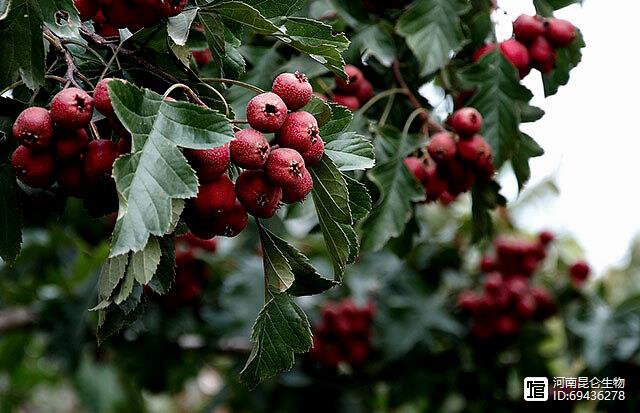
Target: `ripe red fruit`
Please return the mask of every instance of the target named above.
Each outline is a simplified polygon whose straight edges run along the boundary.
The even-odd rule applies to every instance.
[[[427,167],[426,179],[423,183],[425,187],[427,197],[427,201],[433,201],[437,199],[446,191],[447,191],[448,185],[447,181],[442,178],[438,172],[438,168],[434,165],[430,165],[432,166]]]
[[[291,187],[300,185],[306,169],[302,156],[295,150],[287,148],[279,148],[271,151],[268,159],[265,165],[265,171],[270,181],[277,185],[285,187]]]
[[[516,309],[519,314],[524,317],[528,319],[533,317],[536,313],[537,307],[535,298],[531,295],[526,295],[519,298],[516,304]]]
[[[263,134],[253,129],[243,129],[235,133],[235,139],[230,142],[230,155],[233,162],[239,167],[250,170],[263,168],[269,154],[270,148],[269,144]]]
[[[201,249],[211,253],[215,253],[217,246],[217,242],[214,238],[206,239],[202,239],[195,236],[192,232],[188,232],[180,236],[175,239],[176,245],[181,244],[186,244],[185,247],[192,247]]]
[[[460,139],[457,144],[457,155],[463,160],[471,163],[476,164],[482,159],[490,159],[492,155],[492,149],[482,136],[478,135],[473,135],[470,139]]]
[[[454,112],[449,120],[450,125],[462,138],[474,135],[474,134],[479,133],[482,128],[483,121],[482,115],[475,108],[469,107],[464,107]]]
[[[569,273],[571,278],[575,283],[580,284],[586,280],[590,274],[591,270],[589,264],[582,260],[576,262],[569,267]]]
[[[412,156],[404,158],[404,164],[418,181],[422,183],[427,179],[427,169],[423,161],[416,157]]]
[[[456,142],[452,134],[448,132],[439,132],[432,136],[427,146],[427,150],[432,159],[438,163],[444,163],[448,162],[454,158],[456,154]]]
[[[120,138],[117,143],[118,148],[118,152],[122,155],[130,153],[132,149],[131,141],[128,139],[124,138]]]
[[[199,187],[197,197],[189,200],[195,212],[201,217],[212,217],[232,208],[236,200],[234,184],[225,174],[216,179],[206,183],[202,183]]]
[[[71,162],[73,163],[68,163],[58,168],[57,175],[57,181],[61,189],[66,195],[78,198],[84,197],[85,193],[85,188],[84,173],[82,165],[80,162]]]
[[[371,99],[373,95],[373,85],[368,80],[364,79],[360,83],[359,87],[355,94],[356,97],[361,105],[364,105],[367,101]]]
[[[84,91],[77,88],[69,88],[63,90],[56,94],[51,102],[51,107],[50,112],[51,118],[56,126],[65,129],[79,129],[87,126],[91,120],[93,112],[94,102],[93,98]]]
[[[113,109],[111,100],[108,93],[107,84],[114,78],[103,78],[96,86],[93,95],[95,108],[101,113],[107,117],[111,117],[115,116],[114,109]]]
[[[356,96],[350,95],[334,94],[332,101],[347,108],[351,111],[357,111],[360,107],[360,102]]]
[[[544,73],[548,73],[549,69],[553,70],[556,58],[556,54],[550,43],[542,36],[538,36],[531,44],[529,48],[529,53],[534,66]]]
[[[239,201],[244,206],[248,213],[259,218],[270,218],[276,213],[279,203],[282,198],[282,188],[271,183],[264,172],[260,170],[254,171],[245,171],[240,174],[236,181],[236,194]]]
[[[204,240],[213,238],[218,235],[217,229],[215,225],[215,220],[217,216],[203,215],[197,212],[192,202],[188,202],[183,215],[183,218],[190,232],[196,237]]]
[[[469,190],[475,182],[476,175],[472,169],[463,163],[460,159],[456,158],[444,165],[440,165],[438,169],[441,176],[447,180],[448,184],[448,190],[452,195],[456,196]]]
[[[527,48],[520,42],[514,39],[508,39],[508,40],[501,42],[499,46],[502,53],[518,70],[521,78],[525,77],[530,72],[530,57]]]
[[[473,62],[477,62],[483,57],[491,52],[497,48],[497,44],[485,44],[475,51],[472,57]]]
[[[227,143],[222,146],[211,149],[201,150],[185,149],[184,153],[190,164],[196,172],[198,177],[201,182],[209,182],[215,180],[225,173],[228,169],[230,164],[230,155],[229,144]]]
[[[11,161],[16,177],[27,185],[36,188],[43,188],[47,187],[52,183],[55,167],[53,159],[50,154],[43,152],[36,152],[22,145],[16,148],[11,157]]]
[[[161,5],[160,10],[164,18],[165,17],[171,17],[176,16],[181,13],[188,4],[188,0],[164,0]]]
[[[291,187],[284,187],[283,189],[282,202],[290,204],[303,201],[306,197],[313,189],[313,181],[311,176],[309,172],[305,169],[299,184]]]
[[[544,34],[545,29],[543,20],[538,16],[532,16],[521,14],[513,23],[513,32],[516,39],[526,44],[532,42],[535,38]]]
[[[98,0],[74,0],[74,5],[78,11],[80,17],[82,21],[91,20],[98,12],[99,8],[99,4]]]
[[[79,158],[89,142],[89,137],[85,129],[78,129],[73,131],[69,131],[63,130],[59,132],[61,134],[56,138],[55,147],[56,159],[61,160],[67,160],[76,158]]]
[[[553,298],[547,290],[541,287],[531,287],[531,294],[534,298],[536,302],[537,312],[536,318],[544,319],[556,312],[556,306]]]
[[[322,138],[318,137],[312,145],[310,149],[303,153],[302,152],[302,156],[305,162],[305,166],[308,168],[315,166],[322,158],[324,154],[324,142]]]
[[[307,112],[303,111],[293,112],[289,114],[277,135],[278,142],[280,146],[293,149],[301,153],[303,153],[310,149],[313,143],[320,138],[318,124],[314,116]]]
[[[211,62],[213,58],[211,50],[207,48],[202,50],[193,51],[192,54],[197,66],[201,68]]]
[[[487,293],[495,293],[503,288],[503,279],[500,273],[496,272],[493,272],[486,275],[484,282],[484,288]]]
[[[492,272],[497,270],[497,264],[495,259],[496,258],[485,255],[486,256],[483,256],[480,262],[480,268],[482,272],[487,273]]]
[[[237,199],[234,205],[231,209],[224,211],[215,217],[213,225],[216,234],[227,237],[234,237],[241,233],[245,229],[248,224],[248,216],[246,210]]]
[[[555,239],[555,235],[550,231],[541,231],[538,235],[539,242],[544,246],[546,246],[553,242]]]
[[[360,85],[359,86],[360,81],[364,79],[364,77],[360,69],[353,65],[347,64],[344,68],[345,73],[346,73],[348,78],[348,82],[339,77],[336,76],[335,80],[336,82],[336,88],[341,91],[347,93],[352,94],[356,93]]]
[[[277,94],[270,92],[266,92],[256,96],[249,101],[246,112],[248,121],[251,127],[261,132],[268,133],[277,132],[283,125],[287,116],[287,107],[283,100]]]
[[[514,316],[510,315],[501,315],[496,322],[495,327],[496,332],[502,335],[506,336],[515,334],[519,331],[520,325],[518,321]]]
[[[84,170],[86,178],[90,183],[95,183],[101,181],[110,179],[114,162],[119,155],[118,147],[116,143],[110,140],[105,139],[93,140],[88,144],[87,151],[84,160]]]
[[[306,105],[310,101],[313,94],[313,89],[305,74],[296,71],[295,73],[283,73],[277,76],[274,81],[272,87],[272,92],[280,96],[285,103],[288,109],[293,110],[299,109]]]
[[[458,305],[462,310],[467,311],[472,311],[476,309],[478,301],[478,298],[476,293],[472,291],[462,291],[458,297]]]
[[[53,124],[49,111],[43,108],[37,107],[30,107],[21,112],[16,119],[13,125],[12,132],[15,139],[20,144],[36,150],[41,150],[46,149],[50,146],[54,131]]]
[[[570,22],[562,19],[550,18],[545,25],[545,37],[554,47],[568,47],[574,40],[577,32],[576,27]]]

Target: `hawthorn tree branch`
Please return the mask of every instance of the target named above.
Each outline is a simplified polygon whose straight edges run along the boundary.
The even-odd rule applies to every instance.
[[[65,79],[74,86],[80,88],[80,86],[76,80],[76,76],[93,89],[94,86],[78,69],[74,62],[72,54],[69,51],[63,44],[60,38],[53,33],[48,27],[43,27],[43,36],[50,44],[55,51],[63,57],[67,68],[65,76]]]
[[[17,307],[0,310],[0,335],[16,330],[33,326],[38,321],[38,317],[33,310],[27,307]]]
[[[417,98],[408,86],[401,73],[399,60],[395,60],[392,65],[394,77],[400,88],[404,90],[404,93],[412,106],[417,110],[420,110],[420,117],[423,122],[424,127],[436,132],[441,132],[445,130],[443,126],[438,123],[431,118],[427,109],[422,106]]]

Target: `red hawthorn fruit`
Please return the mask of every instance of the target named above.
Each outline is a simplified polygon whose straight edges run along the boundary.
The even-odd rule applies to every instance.
[[[181,13],[188,4],[188,0],[162,0],[162,4],[160,9],[163,17],[171,17],[176,16]]]
[[[499,44],[502,53],[518,70],[521,78],[523,78],[530,72],[530,57],[526,46],[514,39],[508,39]]]
[[[474,322],[471,330],[471,334],[476,337],[480,339],[485,339],[489,338],[492,334],[493,330],[492,326],[485,322]]]
[[[475,175],[472,169],[466,166],[462,161],[456,158],[443,165],[439,165],[438,169],[442,177],[446,179],[448,183],[448,190],[452,195],[456,196],[469,190],[475,182]]]
[[[98,0],[74,0],[73,3],[77,10],[82,21],[91,20],[98,12],[100,4]]]
[[[427,169],[423,161],[415,156],[404,157],[404,164],[412,174],[418,181],[422,183],[426,181],[427,177]]]
[[[197,196],[189,201],[198,217],[212,217],[230,209],[234,206],[236,200],[234,183],[225,175],[221,175],[217,179],[200,184]]]
[[[303,111],[289,113],[277,135],[277,141],[281,147],[290,148],[302,153],[310,149],[314,142],[320,138],[318,124],[314,116],[307,112]]]
[[[477,294],[472,291],[464,291],[459,294],[458,299],[458,307],[465,311],[471,312],[475,310],[477,306],[478,300]]]
[[[202,215],[197,211],[192,202],[188,202],[183,215],[184,221],[191,233],[196,237],[204,240],[213,238],[218,235],[220,235],[217,230],[218,229],[215,224],[217,216],[223,214],[224,212],[219,213],[214,216],[210,215]]]
[[[117,143],[118,148],[118,152],[122,155],[130,153],[132,149],[132,146],[131,141],[125,138],[120,138]]]
[[[427,150],[432,159],[439,164],[446,163],[452,160],[456,154],[456,142],[452,134],[448,132],[439,132],[432,136],[427,146]]]
[[[529,48],[529,53],[534,66],[546,74],[543,70],[553,69],[556,58],[556,54],[550,43],[542,36],[538,36],[531,44]]]
[[[447,206],[456,201],[457,199],[457,195],[454,195],[448,191],[444,191],[439,197],[438,200],[442,205]]]
[[[555,236],[551,231],[547,231],[545,230],[546,231],[541,231],[538,235],[539,242],[544,246],[546,246],[553,242],[555,240]]]
[[[100,181],[109,180],[111,177],[113,164],[119,155],[117,144],[110,140],[104,139],[100,139],[89,142],[84,160],[84,171],[86,179],[90,183],[95,183]]]
[[[305,169],[299,184],[291,187],[283,187],[282,202],[288,204],[292,204],[296,202],[300,202],[304,200],[308,194],[312,191],[313,187],[313,181],[311,176],[309,172]]]
[[[294,111],[303,107],[310,101],[313,94],[313,90],[311,84],[309,83],[305,74],[296,71],[295,73],[282,73],[276,77],[272,85],[272,92],[280,96],[285,103],[288,109]]]
[[[260,170],[254,171],[244,171],[237,177],[235,190],[237,198],[249,214],[253,215],[259,218],[270,218],[275,214],[282,198],[282,188],[271,183],[264,172]]]
[[[513,296],[518,298],[525,296],[529,293],[529,285],[528,280],[526,277],[519,275],[514,275],[506,281],[506,287],[509,293]]]
[[[207,239],[201,239],[197,237],[191,232],[188,232],[176,238],[176,243],[180,243],[185,244],[192,247],[201,249],[211,253],[215,253],[217,248],[217,242],[215,238]]]
[[[516,305],[516,309],[519,315],[527,319],[529,319],[535,316],[537,310],[536,301],[532,295],[528,294],[521,297],[517,300]]]
[[[36,152],[20,144],[12,154],[11,161],[16,177],[21,181],[27,185],[36,188],[43,188],[47,187],[52,183],[55,167],[54,161],[51,155],[46,152]]]
[[[72,87],[61,91],[55,95],[51,102],[50,111],[50,115],[55,125],[61,128],[70,130],[83,128],[87,126],[91,120],[93,113],[94,102],[93,98],[84,91],[80,89]]]
[[[590,275],[591,269],[588,263],[582,260],[576,262],[569,267],[569,273],[571,278],[576,284],[580,284],[584,282]]]
[[[496,258],[486,255],[484,256],[483,256],[480,262],[480,268],[482,272],[487,273],[492,272],[497,270],[497,264],[495,259]]]
[[[78,129],[73,131],[61,130],[56,138],[55,147],[56,159],[61,160],[78,159],[89,143],[89,137],[85,129]]]
[[[107,4],[103,4],[102,11],[109,24],[119,29],[139,24],[140,20],[138,20],[141,10],[151,10],[151,9],[140,7],[132,3],[128,0],[110,0]]]
[[[217,179],[227,171],[230,165],[230,154],[229,143],[226,143],[222,146],[211,149],[201,150],[185,149],[184,153],[190,164],[192,166],[201,182],[209,182]]]
[[[213,227],[216,234],[227,237],[234,237],[241,233],[245,229],[248,224],[248,216],[246,211],[240,202],[236,200],[234,205],[231,209],[223,211],[223,212],[214,218]]]
[[[512,315],[502,315],[496,320],[495,327],[496,332],[502,335],[508,336],[516,334],[520,330],[520,325],[517,319]]]
[[[364,104],[373,97],[373,85],[368,80],[364,79],[360,83],[359,87],[355,94],[355,95],[359,102],[361,107]]]
[[[503,288],[504,281],[501,274],[497,272],[494,272],[487,274],[484,280],[484,288],[487,293],[495,293]]]
[[[475,165],[476,178],[479,180],[491,180],[493,177],[496,171],[491,159],[491,156],[487,157],[483,157],[479,158]]]
[[[318,137],[312,145],[310,149],[303,153],[302,152],[302,156],[305,162],[305,166],[309,169],[319,163],[322,158],[324,154],[324,142],[322,138]]]
[[[61,189],[65,195],[78,198],[83,198],[85,194],[85,188],[84,173],[82,165],[79,161],[65,164],[58,168],[57,175],[57,181]]]
[[[193,51],[192,54],[198,68],[202,68],[203,67],[212,61],[213,58],[211,50],[207,48],[207,49]]]
[[[545,32],[545,28],[544,21],[538,16],[532,16],[521,14],[513,23],[513,32],[516,39],[521,42],[527,44],[531,42],[537,37],[543,35]]]
[[[497,48],[497,44],[485,44],[475,51],[472,57],[472,61],[474,62],[478,62],[481,58],[488,54]]]
[[[460,139],[457,144],[457,155],[463,160],[476,165],[481,159],[490,159],[492,155],[492,149],[482,136],[478,135],[473,135],[470,139]]]
[[[235,134],[235,139],[230,142],[230,155],[233,163],[242,168],[251,170],[258,169],[262,169],[269,155],[270,150],[270,146],[263,134],[251,128],[238,131]]]
[[[115,115],[111,100],[108,93],[107,84],[114,78],[103,78],[96,86],[93,95],[95,108],[106,117],[114,117]]]
[[[115,27],[109,24],[104,23],[106,24],[100,24],[96,31],[101,37],[108,38],[119,38],[119,30]],[[100,12],[99,15],[101,14]]]
[[[355,111],[359,109],[361,104],[359,100],[356,96],[339,94],[333,94],[333,102],[334,102],[345,107],[351,111]]]
[[[448,185],[447,181],[441,177],[438,172],[438,168],[434,165],[427,166],[426,174],[426,178],[423,184],[424,184],[426,192],[427,197],[427,201],[433,201],[439,198],[443,193],[447,191]]]
[[[18,143],[35,150],[42,150],[46,149],[51,145],[51,141],[54,133],[53,122],[49,111],[43,108],[37,107],[30,107],[20,113],[13,124],[12,131],[14,137]]]
[[[545,32],[544,34],[547,40],[555,47],[567,47],[574,41],[577,31],[576,27],[570,22],[562,19],[550,18],[545,24]]]
[[[348,77],[348,81],[346,81],[341,78],[336,76],[335,80],[336,82],[336,88],[340,91],[344,92],[347,94],[355,94],[360,86],[360,82],[365,78],[360,70],[360,69],[353,65],[348,64],[344,66],[344,70]]]
[[[270,133],[277,132],[283,125],[287,116],[287,107],[283,100],[277,94],[270,92],[266,92],[256,96],[249,101],[246,112],[248,121],[252,128],[264,133]]]
[[[534,298],[536,302],[536,309],[537,307],[536,318],[539,319],[545,319],[552,315],[556,312],[556,306],[555,302],[553,298],[547,290],[541,287],[531,287],[531,294]]]
[[[277,185],[285,187],[292,187],[300,184],[306,168],[302,156],[295,150],[287,148],[279,148],[271,151],[268,159],[265,165],[265,171],[270,181]]]
[[[483,120],[482,116],[475,108],[469,107],[464,107],[454,112],[449,120],[450,126],[459,134],[461,138],[472,136],[475,134],[479,133],[483,125]]]

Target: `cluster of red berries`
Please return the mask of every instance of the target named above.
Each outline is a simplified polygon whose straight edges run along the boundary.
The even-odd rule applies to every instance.
[[[307,168],[316,165],[324,154],[324,142],[319,134],[318,124],[314,116],[305,111],[297,111],[310,101],[313,93],[312,88],[305,75],[296,72],[279,74],[273,82],[272,91],[257,95],[248,102],[246,113],[248,122],[251,127],[237,131],[234,140],[222,147],[208,150],[186,150],[185,155],[198,176],[200,183],[198,196],[187,204],[186,223],[196,236],[207,239],[216,235],[235,236],[247,226],[247,213],[259,218],[270,218],[275,214],[281,202],[290,204],[304,200],[313,188],[313,180]],[[234,184],[225,173],[232,163],[245,171],[240,173]],[[275,133],[277,145],[271,146],[262,133]]]
[[[502,42],[498,45],[492,44],[486,44],[476,51],[473,56],[474,61],[480,60],[483,56],[499,47],[501,52],[518,70],[522,79],[530,72],[531,68],[536,68],[542,73],[548,73],[554,70],[556,58],[556,49],[569,46],[576,39],[577,29],[573,24],[565,20],[553,18],[545,19],[539,16],[520,15],[513,23],[513,30],[514,38]]]
[[[464,291],[458,296],[458,304],[461,309],[471,315],[473,322],[471,333],[476,337],[485,339],[496,335],[509,336],[518,333],[523,323],[531,319],[542,320],[554,314],[556,310],[554,299],[545,288],[531,285],[530,279],[546,256],[546,248],[554,239],[553,234],[545,231],[540,234],[536,242],[506,237],[499,238],[494,242],[495,256],[484,255],[481,262],[481,269],[485,274],[482,292]]]
[[[447,131],[437,133],[432,136],[427,146],[427,152],[431,161],[424,160],[415,156],[411,156],[404,159],[404,163],[410,171],[424,186],[428,202],[439,200],[446,205],[455,200],[458,195],[469,190],[477,180],[490,180],[496,172],[492,162],[492,151],[490,146],[479,133],[482,127],[482,116],[475,108],[465,107],[454,112],[448,121],[449,125],[457,134]]]
[[[579,286],[583,284],[587,279],[591,273],[591,269],[588,263],[584,260],[580,260],[573,263],[569,268],[569,274],[572,282],[575,286]]]
[[[94,104],[100,109],[98,103],[102,103],[98,97],[98,89],[94,94],[96,100],[84,91],[77,88],[67,88],[56,94],[50,103],[50,110],[38,107],[30,107],[21,112],[14,123],[12,131],[15,139],[19,145],[12,155],[11,161],[17,178],[30,187],[39,188],[49,188],[57,181],[60,191],[66,195],[81,198],[87,196],[89,188],[102,188],[106,184],[112,184],[111,171],[113,163],[120,154],[128,149],[126,142],[124,146],[107,139],[90,140],[87,129],[92,119]]]
[[[364,76],[361,70],[355,66],[349,64],[345,66],[344,70],[348,77],[348,82],[336,76],[335,78],[336,90],[333,94],[332,101],[346,107],[352,111],[359,109],[363,105],[373,96],[373,86]]]
[[[93,19],[97,23],[101,25],[103,31],[105,26],[111,31],[118,33],[115,29],[128,28],[132,31],[136,31],[144,27],[150,27],[159,23],[162,19],[178,15],[183,11],[189,0],[74,0],[74,4],[82,20],[85,21]]]
[[[322,310],[322,320],[315,328],[313,346],[310,352],[310,358],[325,367],[335,368],[341,363],[346,363],[353,366],[360,365],[366,361],[371,351],[372,331],[371,325],[374,313],[374,307],[372,303],[360,308],[350,299],[346,299],[340,302],[325,304]]]
[[[176,276],[174,284],[170,290],[163,298],[165,303],[172,306],[188,304],[197,300],[201,295],[211,275],[206,263],[197,257],[198,253],[208,253],[212,254],[216,252],[217,244],[216,239],[206,240],[201,240],[189,232],[175,239],[176,271]]]

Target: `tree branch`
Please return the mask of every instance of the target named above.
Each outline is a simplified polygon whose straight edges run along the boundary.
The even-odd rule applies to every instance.
[[[27,307],[16,307],[3,310],[0,310],[0,335],[11,331],[30,327],[37,322],[38,318],[34,311]]]

